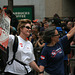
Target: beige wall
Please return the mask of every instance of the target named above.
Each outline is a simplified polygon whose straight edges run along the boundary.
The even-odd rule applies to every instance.
[[[46,17],[54,17],[52,16],[56,13],[58,13],[58,14],[61,18],[62,14],[62,0],[45,0],[45,10],[46,14],[45,12]]]
[[[75,0],[45,0],[45,16],[48,17],[54,17],[52,16],[56,13],[61,17],[75,17]]]
[[[40,19],[41,20],[45,17],[54,17],[52,16],[56,13],[61,17],[75,17],[75,0],[14,0],[13,3],[14,1],[13,5],[34,5],[34,14],[35,12],[34,16],[35,14],[35,19]],[[8,0],[0,0],[0,7],[5,6],[3,5],[8,5]]]
[[[14,0],[14,5],[34,5],[34,13],[35,19],[40,19],[40,20],[45,17],[45,0]]]
[[[63,6],[63,7],[62,11],[63,9],[62,13],[63,18],[64,17],[68,16],[66,17],[75,17],[75,0],[63,0],[62,4]]]
[[[45,16],[45,0],[13,0],[13,4],[14,6],[19,5],[17,6],[26,5],[34,5],[34,13],[35,19],[38,19],[42,21],[42,20]],[[0,7],[3,7],[5,4],[7,7],[8,3],[8,0],[0,0]]]

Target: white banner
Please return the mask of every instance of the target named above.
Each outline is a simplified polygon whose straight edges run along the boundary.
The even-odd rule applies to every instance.
[[[3,47],[7,48],[9,38],[10,28],[10,19],[4,12],[4,10],[0,15],[0,43]]]

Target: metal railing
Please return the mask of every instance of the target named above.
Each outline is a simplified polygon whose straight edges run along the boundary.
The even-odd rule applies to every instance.
[[[72,75],[75,75],[75,45],[72,45],[71,47],[72,51],[73,49],[74,55],[71,59],[70,57],[70,63],[71,67]]]

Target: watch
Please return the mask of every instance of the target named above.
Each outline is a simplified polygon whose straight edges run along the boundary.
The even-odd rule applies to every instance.
[[[44,73],[44,71],[40,72],[39,73],[39,74]]]

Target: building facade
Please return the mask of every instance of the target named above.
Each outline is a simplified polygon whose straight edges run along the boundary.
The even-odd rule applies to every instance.
[[[20,6],[29,5],[33,5],[34,7],[34,19],[40,19],[41,20],[45,17],[54,17],[52,16],[56,13],[61,17],[75,17],[75,12],[74,8],[75,4],[75,0],[13,0],[13,6]],[[8,0],[0,0],[0,7],[7,6],[8,4]]]

